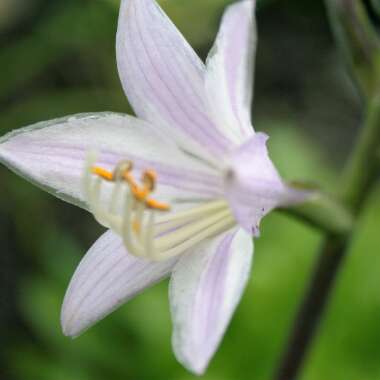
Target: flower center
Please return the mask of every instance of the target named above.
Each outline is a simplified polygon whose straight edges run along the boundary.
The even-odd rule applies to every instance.
[[[98,221],[120,235],[123,239],[124,244],[130,254],[152,260],[165,260],[180,254],[197,244],[201,241],[232,228],[236,223],[227,204],[224,200],[216,200],[204,202],[199,205],[183,211],[173,212],[170,204],[158,201],[150,195],[156,190],[158,176],[154,170],[150,169],[143,171],[141,181],[136,181],[133,172],[133,163],[129,161],[121,161],[112,172],[95,165],[96,157],[88,157],[84,178],[85,195],[91,210]],[[107,208],[102,201],[102,185],[107,183],[113,187]]]

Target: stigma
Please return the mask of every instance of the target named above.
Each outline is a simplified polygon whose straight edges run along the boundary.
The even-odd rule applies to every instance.
[[[235,221],[227,204],[224,200],[212,200],[183,211],[174,212],[170,204],[158,200],[154,195],[160,185],[158,173],[150,167],[142,171],[141,177],[138,181],[134,173],[134,163],[130,161],[120,161],[111,172],[96,163],[96,155],[89,155],[84,174],[84,188],[86,200],[91,211],[99,223],[111,229],[121,237],[128,252],[135,256],[155,261],[165,260],[178,255],[197,244],[201,241],[231,228],[235,225]],[[106,185],[110,194],[106,200],[103,193]]]

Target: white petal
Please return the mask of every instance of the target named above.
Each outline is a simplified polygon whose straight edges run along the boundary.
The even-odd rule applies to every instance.
[[[139,117],[159,125],[167,130],[190,148],[211,159],[209,152],[219,156],[232,146],[230,142],[214,125],[207,114],[204,82],[204,65],[185,39],[154,0],[123,0],[121,4],[117,41],[117,58],[120,77],[126,94],[136,113]]]
[[[82,179],[86,152],[95,150],[99,152],[99,165],[111,170],[121,160],[129,159],[135,163],[136,175],[139,176],[141,171],[151,168],[157,171],[159,183],[156,196],[168,202],[171,197],[195,198],[212,197],[220,193],[220,180],[214,169],[209,168],[203,163],[185,154],[173,141],[168,139],[150,124],[130,116],[111,113],[101,113],[97,114],[82,114],[44,122],[17,130],[3,137],[0,141],[0,161],[22,176],[62,199],[83,206],[83,190]]]
[[[223,129],[225,134],[237,143],[242,142],[253,133],[251,122],[251,110],[253,87],[253,76],[257,34],[254,14],[255,0],[244,0],[237,2],[228,8],[224,15],[218,36],[207,60],[206,87],[210,111],[216,124]]]
[[[146,288],[168,276],[174,266],[175,260],[156,263],[135,258],[127,253],[120,238],[109,230],[92,246],[78,267],[72,279],[64,300],[61,316],[62,329],[65,335],[75,337],[103,318],[124,303]]]
[[[170,297],[172,317],[174,326],[173,345],[178,360],[190,370],[198,374],[203,373],[220,342],[231,318],[239,302],[249,277],[253,253],[253,243],[251,237],[242,230],[238,230],[224,234],[204,243],[197,250],[182,257],[173,270],[170,286]]]

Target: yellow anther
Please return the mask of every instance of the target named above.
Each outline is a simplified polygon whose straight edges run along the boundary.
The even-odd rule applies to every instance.
[[[100,167],[93,167],[92,169],[92,173],[108,181],[113,181],[114,179],[114,174]]]
[[[114,177],[116,180],[120,180],[124,179],[128,182],[132,178],[130,174],[133,168],[133,163],[130,161],[121,161],[116,167],[114,171]]]
[[[157,179],[157,175],[155,171],[153,170],[148,170],[143,173],[142,180],[143,184],[151,191],[154,191],[155,189]]]
[[[169,211],[170,209],[170,205],[163,203],[157,201],[151,198],[150,198],[145,201],[146,206],[150,209],[153,209],[159,211]]]
[[[139,201],[145,201],[150,192],[148,189],[140,188],[137,186],[131,186],[131,190],[136,200],[137,199]]]
[[[121,161],[116,167],[113,172],[111,172],[103,168],[95,166],[91,169],[92,173],[107,181],[114,182],[119,181],[123,181],[127,182],[134,197],[137,201],[145,204],[148,209],[160,211],[169,211],[170,207],[169,205],[147,197],[155,190],[157,179],[157,173],[153,170],[148,170],[144,171],[141,181],[142,183],[142,187],[137,183],[132,174],[133,164],[131,161]],[[135,221],[133,224],[133,228],[137,234],[141,228],[141,227],[139,222]]]
[[[130,172],[125,172],[123,176],[123,178],[128,184],[131,190],[134,195],[139,191],[139,186]]]

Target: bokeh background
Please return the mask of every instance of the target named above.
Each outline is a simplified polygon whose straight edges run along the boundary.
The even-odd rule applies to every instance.
[[[171,330],[166,281],[142,294],[76,340],[70,340],[62,335],[59,322],[60,306],[71,275],[82,256],[102,231],[90,215],[43,192],[1,167],[0,172],[0,380],[145,380],[189,380],[194,378],[175,361],[170,345]],[[254,117],[256,129],[270,133],[270,154],[284,177],[290,179],[306,179],[331,192],[360,125],[361,106],[332,38],[322,0],[262,0],[258,6],[259,42],[256,75]],[[39,121],[74,113],[106,110],[132,112],[121,89],[116,70],[114,46],[119,0],[0,0],[0,134]],[[266,218],[262,226],[262,236],[256,243],[255,265],[248,288],[222,344],[204,379],[211,380],[270,379],[279,359],[295,313],[313,266],[321,238],[320,233],[285,215],[274,213]],[[371,197],[358,223],[351,247],[314,344],[307,357],[301,380],[380,380],[380,188]],[[227,0],[161,0],[161,4],[202,57],[206,56],[217,30],[218,24]]]

